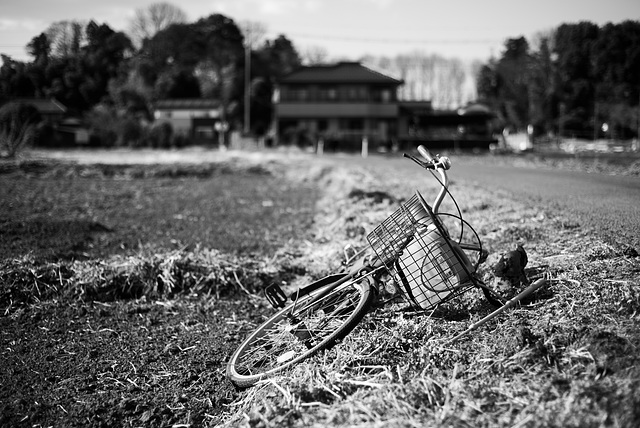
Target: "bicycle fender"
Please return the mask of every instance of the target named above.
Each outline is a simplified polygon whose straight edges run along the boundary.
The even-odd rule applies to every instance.
[[[322,287],[329,285],[338,281],[348,275],[345,273],[338,274],[333,274],[320,279],[294,292],[290,296],[291,301],[295,301],[299,298],[308,294]]]

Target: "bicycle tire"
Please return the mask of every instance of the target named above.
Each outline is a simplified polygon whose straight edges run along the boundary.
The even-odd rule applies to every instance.
[[[333,346],[353,330],[366,314],[373,298],[373,292],[368,278],[345,282],[323,296],[317,299],[330,285],[319,290],[282,309],[268,319],[249,335],[233,354],[227,365],[227,376],[237,387],[248,387],[265,378],[283,371],[320,352]]]

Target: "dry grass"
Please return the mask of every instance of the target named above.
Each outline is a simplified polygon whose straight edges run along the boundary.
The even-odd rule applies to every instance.
[[[507,312],[448,348],[442,344],[491,311],[479,292],[473,291],[451,303],[437,317],[415,316],[383,308],[369,315],[357,329],[338,346],[279,376],[268,379],[245,391],[229,408],[226,426],[349,426],[391,426],[410,427],[433,426],[638,426],[640,422],[640,376],[638,350],[640,343],[640,264],[634,249],[612,247],[566,217],[510,199],[508,195],[467,183],[455,182],[453,192],[463,205],[466,219],[475,226],[492,254],[480,273],[487,281],[496,285],[489,268],[501,252],[514,248],[516,241],[524,244],[529,256],[528,274],[533,278],[545,275],[550,282],[522,306]],[[411,192],[402,181],[387,177],[383,187],[371,171],[326,171],[320,178],[327,190],[317,217],[315,239],[300,256],[312,265],[335,266],[340,247],[349,242],[363,245],[366,232],[397,207],[395,198],[378,198],[365,196],[387,194],[405,198]]]
[[[39,263],[29,257],[6,260],[0,265],[0,281],[4,284],[0,296],[0,304],[8,314],[17,308],[44,300],[60,298],[67,300],[96,301],[108,301],[139,298],[143,296],[153,299],[171,298],[191,293],[212,295],[218,298],[241,293],[252,296],[260,291],[264,284],[289,280],[303,268],[291,262],[291,257],[285,254],[262,258],[234,256],[211,249],[197,248],[193,251],[178,251],[148,254],[141,253],[135,256],[115,256],[105,259],[47,263]]]
[[[465,426],[479,427],[588,426],[636,427],[640,425],[640,353],[640,263],[635,249],[614,247],[599,240],[596,234],[559,213],[513,200],[508,194],[454,180],[452,190],[462,206],[466,219],[475,227],[492,254],[479,272],[487,282],[497,286],[489,268],[501,253],[522,242],[529,255],[528,274],[533,278],[545,275],[550,282],[523,305],[502,315],[450,347],[443,344],[492,310],[475,289],[452,302],[430,317],[396,311],[397,307],[382,308],[368,315],[357,329],[338,346],[280,375],[239,393],[222,417],[207,415],[202,424],[261,427],[304,426],[384,427]],[[402,176],[389,170],[342,169],[326,161],[301,157],[267,160],[253,156],[245,168],[258,163],[291,180],[316,184],[325,191],[317,205],[313,229],[307,240],[292,242],[274,255],[261,257],[234,256],[203,248],[114,256],[99,260],[47,263],[30,259],[6,260],[0,270],[3,293],[0,300],[5,316],[11,317],[41,300],[63,297],[65,301],[106,300],[140,296],[162,299],[159,304],[176,305],[192,293],[214,296],[246,296],[259,307],[264,303],[256,290],[269,281],[284,281],[295,286],[340,268],[340,255],[345,244],[363,247],[367,233],[397,207],[397,203],[413,193]],[[199,389],[191,399],[203,402],[218,400],[210,390]],[[202,374],[220,380],[224,368],[216,368]],[[254,317],[243,322],[243,331],[259,321]],[[187,342],[178,351],[191,348]]]

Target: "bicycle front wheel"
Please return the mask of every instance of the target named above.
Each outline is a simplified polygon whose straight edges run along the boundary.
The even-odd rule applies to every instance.
[[[300,299],[272,316],[255,330],[240,346],[233,354],[227,366],[227,377],[238,387],[248,387],[265,378],[289,368],[321,351],[330,347],[350,333],[366,314],[373,295],[369,278],[347,281],[339,286],[330,285]]]

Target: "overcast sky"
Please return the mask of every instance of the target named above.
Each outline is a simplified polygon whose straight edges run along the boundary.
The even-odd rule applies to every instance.
[[[286,35],[301,52],[310,47],[324,47],[332,59],[349,59],[356,60],[366,54],[390,56],[417,50],[427,53],[438,53],[448,57],[487,60],[491,55],[500,56],[505,39],[523,35],[531,41],[537,33],[547,31],[560,24],[586,20],[602,25],[608,22],[617,23],[627,19],[640,20],[640,0],[436,0],[180,0],[172,3],[181,8],[192,21],[214,13],[222,13],[239,23],[248,20],[262,23],[267,27],[269,39],[281,34]],[[0,0],[0,52],[19,60],[30,60],[23,48],[32,38],[45,30],[51,23],[61,20],[86,20],[93,19],[99,23],[106,23],[116,30],[126,31],[130,20],[136,9],[145,8],[158,0]]]

